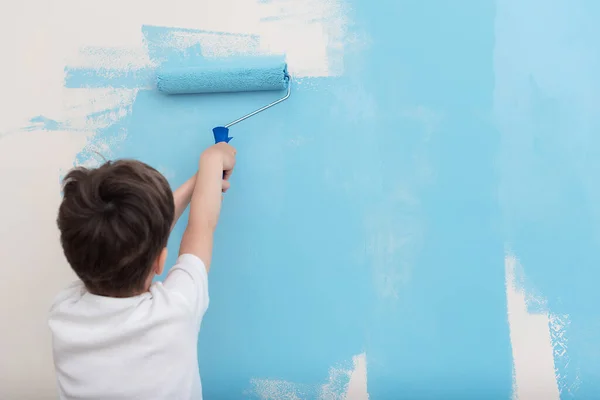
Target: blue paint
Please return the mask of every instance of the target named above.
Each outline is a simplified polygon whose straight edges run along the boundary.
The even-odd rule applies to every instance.
[[[167,94],[188,94],[257,91],[282,90],[286,88],[287,82],[287,65],[279,60],[272,62],[266,61],[262,58],[244,58],[236,62],[229,61],[226,63],[206,62],[198,66],[188,66],[182,67],[170,66],[160,69],[157,73],[157,87],[160,92]]]
[[[317,387],[326,381],[329,368],[365,350],[367,356],[370,399],[509,399],[512,387],[512,369],[504,281],[504,251],[508,245],[523,264],[529,285],[547,297],[550,311],[569,315],[569,363],[557,356],[561,388],[573,388],[576,374],[583,382],[577,391],[563,390],[563,398],[588,398],[598,392],[597,341],[600,335],[597,254],[600,192],[597,188],[599,120],[596,113],[599,57],[591,41],[600,9],[593,0],[555,3],[479,0],[431,3],[383,0],[374,5],[366,0],[351,0],[351,34],[370,36],[368,48],[346,44],[342,78],[306,78],[293,84],[294,96],[271,112],[259,114],[236,128],[237,166],[216,236],[214,263],[210,277],[211,305],[200,336],[199,356],[206,398],[252,398],[251,378],[279,379],[297,383],[293,390],[315,399]],[[194,173],[200,152],[215,141],[231,139],[219,126],[273,100],[271,93],[216,94],[209,96],[163,96],[155,90],[140,90],[129,116],[98,133],[98,141],[117,136],[125,129],[129,135],[115,156],[134,157],[176,172],[171,184],[176,187]],[[204,64],[199,46],[178,50],[165,44],[177,29],[145,26],[143,31],[151,59],[165,67]],[[135,76],[107,76],[103,71],[68,71],[67,87],[143,87],[154,71]],[[169,243],[170,263],[174,260],[185,224],[179,223]],[[584,51],[571,44],[577,38]]]
[[[90,68],[71,68],[67,67],[65,70],[65,88],[103,88],[107,87],[127,89],[132,89],[145,87],[149,88],[155,83],[155,72],[151,69],[146,68],[129,70],[98,69]]]
[[[24,128],[29,131],[41,128],[45,130],[51,131],[66,128],[65,124],[49,118],[42,116],[37,116],[30,119],[30,123],[34,124]]]

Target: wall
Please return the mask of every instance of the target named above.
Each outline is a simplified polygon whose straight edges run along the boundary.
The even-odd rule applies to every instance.
[[[239,157],[232,190],[226,195],[210,278],[211,304],[200,335],[199,357],[206,398],[306,399],[414,399],[452,398],[585,399],[598,392],[597,258],[599,198],[594,179],[598,170],[599,53],[595,42],[600,6],[592,0],[565,1],[469,0],[458,1],[270,0],[82,2],[30,0],[12,4],[0,18],[3,88],[0,98],[0,177],[3,187],[0,240],[5,269],[0,289],[7,295],[1,309],[0,398],[55,398],[50,348],[45,316],[53,295],[73,278],[61,254],[54,220],[60,196],[59,178],[74,164],[95,165],[107,158],[136,157],[158,167],[175,187],[193,174],[199,153],[211,143],[211,129],[270,101],[276,93],[164,97],[151,88],[153,72],[161,63],[229,56],[285,53],[295,79],[290,100],[231,129]],[[168,246],[174,255],[185,225],[178,224]]]

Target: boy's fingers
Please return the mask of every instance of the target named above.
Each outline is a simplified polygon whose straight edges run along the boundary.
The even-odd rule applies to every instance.
[[[225,180],[223,180],[222,183],[222,192],[224,193],[229,189],[231,185],[229,181]]]
[[[235,155],[237,151],[233,146],[229,144],[224,142],[221,142],[216,145],[218,146],[222,146],[224,150],[228,150],[229,151],[234,155]]]

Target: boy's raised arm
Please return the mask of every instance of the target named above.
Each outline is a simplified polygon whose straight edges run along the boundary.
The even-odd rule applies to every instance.
[[[197,180],[197,173],[196,173],[173,192],[173,194],[175,209],[174,219],[171,228],[172,231],[184,211],[190,203],[192,194]]]
[[[212,255],[213,241],[213,235],[216,228],[221,208],[222,192],[229,187],[228,179],[232,172],[235,164],[235,149],[226,143],[219,143],[206,150],[202,155],[199,162],[199,169],[196,175],[196,181],[191,200],[190,207],[189,221],[181,242],[179,254],[192,254],[200,258],[209,271]]]

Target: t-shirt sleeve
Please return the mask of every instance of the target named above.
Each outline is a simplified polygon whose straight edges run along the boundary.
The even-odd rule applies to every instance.
[[[194,315],[196,322],[199,325],[208,307],[209,301],[207,272],[204,264],[201,259],[194,255],[190,254],[181,254],[176,263],[169,272],[163,284],[166,289],[170,291],[179,293],[189,305]]]

